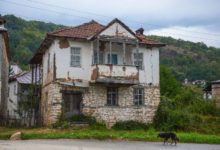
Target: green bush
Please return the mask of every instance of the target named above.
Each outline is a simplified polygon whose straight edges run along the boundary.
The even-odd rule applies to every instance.
[[[74,122],[85,123],[89,123],[87,124],[91,125],[96,123],[96,119],[94,117],[86,116],[82,114],[78,115],[75,115],[68,119],[70,122]]]
[[[135,121],[129,120],[131,121],[125,121],[117,122],[112,128],[116,130],[138,130],[142,129],[147,130],[149,127],[149,125]]]
[[[91,129],[106,129],[106,127],[104,123],[101,123],[97,122],[95,118],[94,117],[86,116],[82,114],[78,115],[75,115],[67,119],[66,117],[66,119],[62,117],[54,124],[51,126],[54,128],[62,128],[60,129],[72,128],[74,125],[74,123],[83,123],[88,124]]]
[[[70,128],[70,122],[62,120],[60,120],[58,121],[52,125],[53,128],[57,128],[64,129]]]

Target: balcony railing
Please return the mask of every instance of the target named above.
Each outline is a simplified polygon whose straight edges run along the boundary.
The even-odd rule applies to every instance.
[[[137,84],[139,80],[139,72],[138,67],[135,66],[121,65],[103,64],[105,65],[93,65],[92,67],[91,82],[105,84]]]

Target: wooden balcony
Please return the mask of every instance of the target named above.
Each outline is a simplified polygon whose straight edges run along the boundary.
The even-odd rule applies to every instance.
[[[91,79],[91,83],[104,84],[116,84],[131,85],[138,84],[139,80],[139,71],[138,67],[130,65],[121,65],[103,64],[92,65]]]

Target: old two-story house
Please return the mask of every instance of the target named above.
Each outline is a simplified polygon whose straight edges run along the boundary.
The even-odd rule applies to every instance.
[[[4,24],[7,22],[0,16],[0,119],[2,119],[6,118],[7,112],[7,105],[8,87],[8,81],[9,63],[10,59],[9,42],[7,30],[4,28]]]
[[[160,101],[159,76],[159,47],[165,46],[162,43],[152,40],[147,39],[143,34],[144,31],[142,27],[134,33],[131,29],[118,19],[113,19],[108,25],[104,26],[95,21],[91,21],[78,26],[64,29],[48,33],[46,37],[29,63],[36,67],[41,67],[42,75],[41,115],[43,118],[43,124],[48,125],[56,122],[61,114],[65,117],[69,117],[76,114],[82,114],[95,117],[99,121],[104,121],[109,128],[118,121],[134,120],[145,123],[151,122]]]

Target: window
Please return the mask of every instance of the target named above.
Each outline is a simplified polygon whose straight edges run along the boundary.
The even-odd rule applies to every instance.
[[[97,52],[95,50],[94,55],[94,59],[93,64],[104,64],[104,52],[101,51]],[[99,57],[99,63],[98,60],[98,55]]]
[[[81,65],[81,48],[75,47],[71,47],[71,62],[70,63],[71,67],[80,67]]]
[[[107,90],[107,105],[113,106],[118,105],[118,88],[112,87],[108,87]]]
[[[135,105],[143,105],[144,101],[144,89],[142,88],[134,88],[133,98],[134,104]]]
[[[117,54],[111,54],[111,58],[110,58],[110,54],[108,54],[108,64],[110,64],[117,65],[118,63]],[[111,59],[111,62],[110,60]]]
[[[143,53],[134,53],[134,63],[137,67],[138,65],[140,69],[143,69]]]

